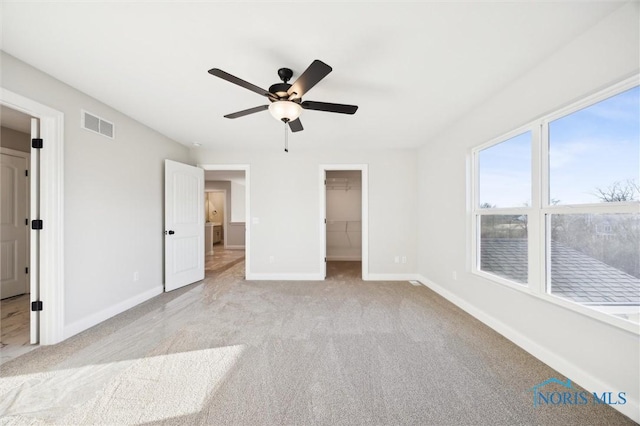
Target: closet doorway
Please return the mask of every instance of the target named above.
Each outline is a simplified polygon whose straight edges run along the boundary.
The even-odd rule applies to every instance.
[[[322,188],[321,206],[322,230],[322,252],[325,278],[331,278],[332,273],[343,273],[352,274],[357,271],[360,278],[367,279],[368,271],[368,234],[367,213],[368,209],[367,172],[366,165],[340,165],[338,166],[322,166],[321,170]]]

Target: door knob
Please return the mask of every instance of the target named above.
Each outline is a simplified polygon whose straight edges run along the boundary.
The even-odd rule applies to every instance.
[[[170,231],[165,231],[165,234],[173,235],[176,233],[172,230],[168,230]]]

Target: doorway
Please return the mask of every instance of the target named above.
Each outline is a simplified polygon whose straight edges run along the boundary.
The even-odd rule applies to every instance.
[[[37,343],[37,336],[31,336],[31,317],[30,304],[31,282],[29,274],[31,268],[29,247],[30,239],[28,223],[30,215],[29,176],[31,149],[31,117],[18,111],[2,106],[0,110],[0,155],[1,185],[0,234],[2,238],[0,245],[1,272],[0,281],[0,342],[2,349],[1,362],[8,361],[33,349],[32,343]]]
[[[205,273],[210,277],[222,272],[243,261],[245,262],[245,277],[249,272],[250,265],[249,260],[250,248],[249,227],[246,222],[250,216],[249,211],[249,165],[205,165],[201,166],[205,171]]]
[[[2,363],[33,349],[30,345],[38,342],[37,333],[31,333],[31,320],[30,301],[32,292],[30,274],[31,270],[30,235],[30,179],[32,120],[37,127],[37,120],[28,115],[4,106],[0,106],[0,154],[1,186],[0,233],[1,237],[0,250],[1,269],[0,280],[0,344],[2,348]]]
[[[321,235],[321,263],[325,278],[329,278],[333,275],[341,275],[368,279],[368,174],[366,165],[320,165],[321,195],[320,199]]]
[[[64,169],[63,165],[64,153],[64,113],[6,89],[0,87],[0,107],[25,115],[30,119],[30,139],[36,138],[43,141],[45,149],[31,149],[29,176],[29,220],[43,220],[43,231],[30,231],[29,246],[29,258],[30,304],[36,303],[35,307],[46,306],[42,311],[29,310],[30,342],[46,345],[54,344],[64,340],[64,301],[63,297],[64,279],[63,269],[64,261],[64,222],[63,207]],[[39,238],[44,233],[46,238]]]

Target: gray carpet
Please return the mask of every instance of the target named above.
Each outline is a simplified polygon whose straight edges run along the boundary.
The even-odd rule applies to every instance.
[[[159,296],[54,347],[42,347],[2,366],[0,385],[0,413],[3,424],[81,424],[362,425],[366,424],[473,425],[553,424],[598,425],[634,424],[607,405],[533,407],[530,388],[551,377],[565,378],[428,289],[405,282],[364,282],[359,279],[359,262],[330,262],[327,282],[244,282],[244,261],[213,275],[202,283]]]

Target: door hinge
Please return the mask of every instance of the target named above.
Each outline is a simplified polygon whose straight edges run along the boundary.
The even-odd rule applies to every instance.
[[[29,224],[29,219],[27,218],[25,218],[25,225],[28,226]]]
[[[33,230],[42,230],[43,228],[43,220],[38,219],[32,221],[32,226],[31,226]]]
[[[325,225],[327,222],[326,217],[324,220]]]
[[[25,274],[28,274],[29,273],[29,269],[27,266],[25,269]]]
[[[324,261],[327,262],[327,258],[325,256]]]
[[[324,185],[328,184],[327,183],[326,178],[324,181]]]
[[[42,311],[43,309],[43,302],[41,301],[35,301],[31,303],[31,311]]]
[[[29,175],[29,171],[27,170],[25,170],[25,176],[28,177]]]
[[[32,148],[38,149],[42,149],[43,147],[43,139],[39,138],[33,138],[32,141]]]

